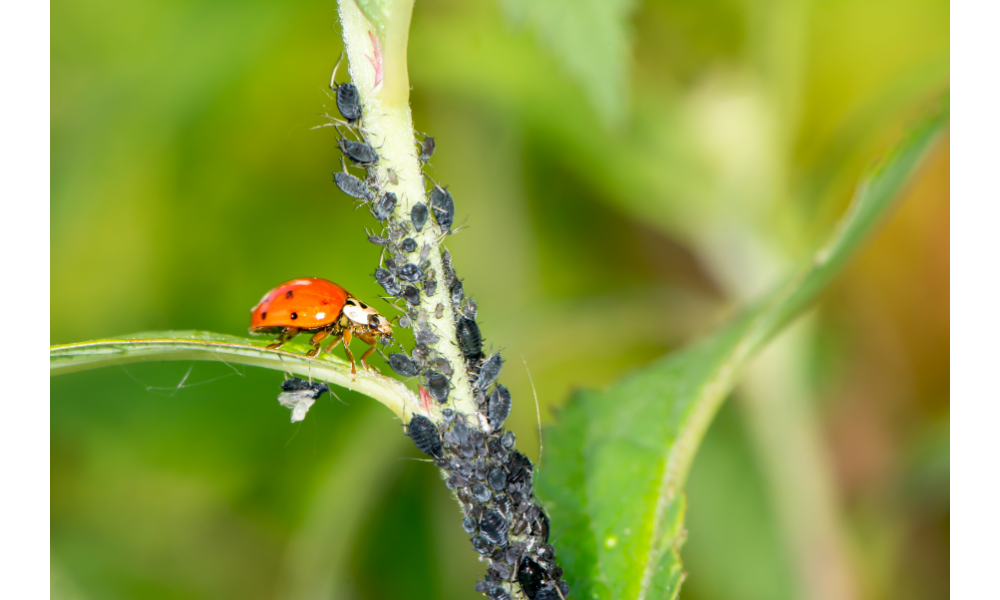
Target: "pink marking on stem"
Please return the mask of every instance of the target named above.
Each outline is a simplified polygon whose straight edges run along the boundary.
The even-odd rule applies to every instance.
[[[367,31],[373,47],[374,57],[369,56],[366,54],[365,56],[371,64],[375,72],[375,80],[374,89],[378,90],[383,80],[383,63],[381,50],[378,40],[371,31]]]
[[[428,391],[422,386],[418,385],[420,397],[421,406],[429,415],[432,404],[432,399],[430,396]]]

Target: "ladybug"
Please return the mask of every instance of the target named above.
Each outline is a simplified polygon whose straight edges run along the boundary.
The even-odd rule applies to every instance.
[[[250,332],[254,334],[280,334],[267,349],[277,349],[302,332],[315,333],[309,343],[313,348],[307,355],[311,357],[319,354],[321,341],[332,335],[336,339],[323,350],[330,353],[342,340],[347,355],[351,363],[352,375],[356,373],[354,357],[349,348],[352,338],[357,337],[372,347],[360,358],[363,367],[378,371],[364,362],[375,350],[376,343],[391,341],[391,329],[389,321],[374,309],[356,298],[349,292],[333,282],[319,278],[301,278],[284,283],[268,292],[252,310]]]

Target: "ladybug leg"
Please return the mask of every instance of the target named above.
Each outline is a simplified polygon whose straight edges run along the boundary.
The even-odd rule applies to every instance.
[[[327,353],[331,352],[343,339],[342,335],[337,336],[335,340],[326,347],[323,351]]]
[[[362,366],[368,370],[376,373],[380,373],[379,369],[370,365],[365,362],[368,357],[376,350],[376,346],[373,345],[364,353],[360,360]]]
[[[343,334],[343,345],[347,356],[351,363],[351,368],[352,376],[356,375],[356,368],[355,361],[354,357],[349,348],[349,345],[352,338],[352,334],[350,329],[346,329]]]
[[[314,348],[306,355],[310,357],[315,357],[320,351],[320,347],[323,340],[330,335],[330,331],[325,329],[318,332],[310,339],[310,344]]]
[[[286,327],[275,341],[275,342],[267,346],[267,349],[276,350],[296,336],[300,333],[300,329],[296,327]]]

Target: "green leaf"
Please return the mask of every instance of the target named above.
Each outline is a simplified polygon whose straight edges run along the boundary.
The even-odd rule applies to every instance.
[[[306,356],[308,348],[303,342],[289,342],[279,350],[268,350],[265,346],[273,340],[266,339],[259,340],[199,331],[168,331],[144,333],[118,338],[51,346],[50,351],[50,375],[56,375],[94,368],[146,361],[193,360],[206,360],[268,368],[332,383],[369,396],[386,405],[401,418],[414,412],[423,412],[415,395],[399,381],[358,368],[356,375],[352,376],[350,364],[338,357],[327,354],[313,358]]]
[[[649,599],[676,598],[684,576],[679,555],[685,507],[683,488],[691,461],[712,418],[735,383],[741,367],[829,284],[898,198],[948,121],[948,100],[939,111],[916,128],[902,144],[861,182],[851,207],[825,244],[760,304],[742,313],[714,334],[690,348],[664,357],[649,367],[625,378],[604,391],[585,391],[575,394],[559,415],[559,424],[546,430],[546,458],[537,475],[537,491],[549,510],[553,531],[561,534],[556,543],[559,557],[575,595],[582,598]]]
[[[628,85],[627,77],[630,59],[631,30],[629,21],[634,2],[630,0],[505,0],[504,5],[513,21],[527,25],[544,46],[548,48],[566,70],[585,90],[598,116],[608,124],[618,123],[624,115]]]

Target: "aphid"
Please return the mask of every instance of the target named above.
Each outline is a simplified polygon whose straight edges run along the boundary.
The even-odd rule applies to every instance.
[[[534,600],[561,600],[558,594],[555,590],[548,588],[540,589],[535,596]]]
[[[376,344],[382,339],[391,337],[391,328],[388,320],[383,317],[373,308],[363,303],[337,284],[320,278],[302,278],[283,283],[267,293],[252,310],[250,332],[255,334],[280,333],[276,341],[269,345],[267,349],[277,349],[303,331],[315,334],[309,342],[313,348],[307,356],[316,356],[320,351],[321,342],[329,336],[335,338],[324,350],[329,352],[342,341],[352,367],[352,374],[356,373],[354,358],[348,345],[355,336],[371,346],[361,357],[362,366],[370,370],[377,370],[365,363],[366,359],[374,352]]]
[[[505,386],[498,384],[490,397],[488,407],[489,425],[495,429],[499,429],[509,415],[511,408],[512,401],[510,393]]]
[[[446,487],[452,490],[465,487],[468,485],[468,481],[466,477],[459,473],[453,473],[446,481]]]
[[[432,370],[425,372],[426,386],[428,391],[433,398],[439,402],[445,402],[450,392],[450,383],[447,377],[439,372]]]
[[[337,172],[333,174],[335,185],[344,193],[349,196],[357,199],[366,200],[369,198],[371,193],[365,183],[356,177],[346,172]]]
[[[444,312],[444,308],[443,304],[440,303],[436,305],[435,310],[435,318],[439,319],[443,318]]]
[[[457,421],[453,427],[452,431],[453,431],[456,437],[457,441],[461,444],[465,443],[469,441],[470,433],[468,428],[466,424],[461,421]]]
[[[502,366],[502,361],[499,352],[485,361],[481,367],[476,385],[480,389],[486,390],[499,376]]]
[[[464,288],[461,280],[455,278],[450,288],[450,294],[452,303],[456,306],[460,305],[464,297]]]
[[[414,414],[408,426],[408,434],[421,452],[430,456],[438,457],[442,457],[442,447],[441,440],[433,423],[427,418],[423,416]]]
[[[393,371],[402,376],[407,377],[417,376],[418,368],[415,362],[404,354],[400,353],[394,353],[389,355],[388,360],[389,364]]]
[[[473,298],[469,298],[466,303],[463,313],[467,318],[471,319],[475,319],[477,315],[478,309],[477,303]]]
[[[392,296],[399,296],[402,292],[401,288],[396,279],[389,270],[382,268],[378,268],[375,273],[374,276],[377,282],[385,289],[386,293]],[[403,325],[401,320],[400,324],[404,327],[409,325]]]
[[[504,559],[507,564],[514,565],[518,560],[523,552],[523,548],[521,544],[515,544],[510,547],[507,551],[505,555]]]
[[[424,163],[428,162],[431,157],[434,153],[436,148],[435,138],[429,136],[425,136],[425,139],[419,144],[420,148],[419,160]]]
[[[412,305],[418,305],[420,302],[420,297],[419,290],[411,285],[407,285],[402,294],[404,299]]]
[[[534,600],[542,586],[548,574],[539,564],[529,557],[522,557],[517,574],[517,580],[525,594],[530,600]]]
[[[485,512],[479,524],[481,535],[494,544],[501,546],[506,546],[508,542],[507,522],[501,514],[494,510],[490,510]]]
[[[530,460],[518,451],[514,451],[509,458],[506,466],[509,474],[508,479],[508,483],[521,482],[530,483],[533,467]]]
[[[453,370],[450,364],[445,358],[441,357],[436,360],[436,365],[441,372],[445,375],[449,377],[453,376]]]
[[[419,343],[414,346],[413,355],[418,356],[423,359],[427,357],[430,352],[430,348],[424,343]]]
[[[390,244],[391,240],[387,238],[372,234],[368,234],[368,241],[376,245],[382,246],[386,246]]]
[[[397,275],[399,278],[409,282],[418,282],[422,277],[423,273],[419,266],[412,263],[407,263],[398,268]]]
[[[460,349],[466,359],[472,360],[481,358],[482,354],[481,350],[483,341],[479,328],[475,321],[467,318],[460,318],[456,327],[456,334]]]
[[[430,195],[431,204],[435,217],[443,232],[448,233],[454,220],[455,207],[453,199],[450,193],[445,189],[439,186],[435,186]]]
[[[515,445],[516,441],[516,437],[514,433],[508,430],[503,436],[501,440],[502,446],[508,450],[513,449]]]
[[[452,283],[456,279],[452,263],[451,256],[449,251],[445,249],[442,254],[442,266],[445,282],[450,288]]]
[[[398,177],[396,173],[393,168],[388,168],[386,171],[387,180],[389,184],[394,185],[398,185]]]
[[[331,75],[330,88],[336,92],[336,101],[339,112],[351,123],[361,118],[362,114],[360,103],[360,96],[357,87],[352,83],[347,83],[338,85],[335,80],[336,72],[343,57],[341,56]]]
[[[455,417],[455,413],[453,409],[447,408],[442,411],[442,416],[446,424],[447,423],[451,423]]]
[[[428,209],[425,203],[416,203],[411,210],[411,221],[416,232],[421,232],[427,220],[428,214]]]
[[[387,192],[374,204],[372,212],[377,219],[381,221],[389,217],[396,207],[397,201],[396,195],[392,192]]]
[[[481,502],[488,502],[491,497],[491,492],[486,486],[481,483],[477,483],[472,486],[471,491],[472,495]]]
[[[426,260],[431,250],[430,244],[425,243],[422,248],[419,256],[419,260],[422,261]]]
[[[563,581],[559,581],[557,584],[562,596],[561,600],[565,600],[569,596],[570,592],[570,587],[567,582]]]
[[[415,340],[419,343],[433,344],[439,341],[439,337],[428,330],[422,330],[417,332]]]
[[[496,491],[503,491],[506,486],[506,475],[501,468],[496,468],[491,470],[488,476],[488,483],[491,488]]]
[[[405,328],[409,328],[411,325],[411,321],[409,317],[408,316],[404,316],[400,318],[399,322],[399,326]]]
[[[285,381],[281,385],[282,391],[278,396],[279,404],[292,410],[291,422],[295,423],[303,420],[309,409],[320,396],[329,390],[329,385],[325,383],[313,382],[294,377]]]
[[[469,441],[461,444],[459,449],[462,456],[466,458],[475,458],[476,454],[476,451],[473,445]]]
[[[489,554],[492,547],[490,543],[484,536],[480,535],[476,535],[471,539],[472,545],[475,550],[481,554]]]
[[[487,591],[487,596],[493,600],[510,600],[510,595],[505,589],[500,586],[495,586]]]
[[[478,524],[475,518],[468,516],[463,519],[462,524],[463,529],[466,533],[471,534],[475,532],[477,528]]]
[[[412,238],[407,238],[402,241],[401,247],[405,252],[410,253],[415,251],[417,247],[416,241]]]
[[[342,137],[338,139],[338,144],[343,154],[355,164],[364,165],[369,165],[374,163],[378,160],[378,156],[376,152],[369,144],[345,139]]]
[[[438,282],[434,279],[426,279],[423,284],[425,292],[428,296],[434,296]]]

